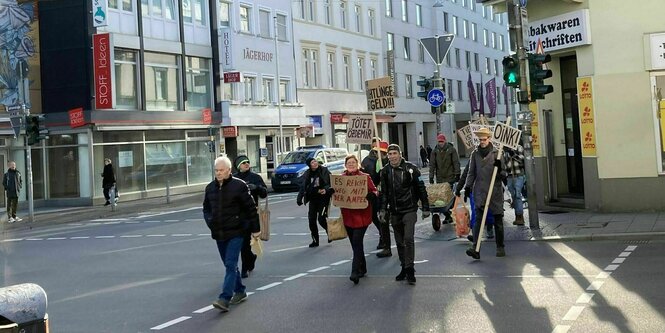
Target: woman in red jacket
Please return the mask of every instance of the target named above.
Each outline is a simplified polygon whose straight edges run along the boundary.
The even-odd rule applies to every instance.
[[[367,177],[367,198],[368,204],[366,208],[359,209],[341,208],[342,218],[352,247],[353,253],[352,271],[350,279],[355,284],[359,284],[359,278],[364,277],[367,272],[365,256],[364,255],[363,238],[368,227],[372,222],[372,208],[371,204],[377,196],[378,192],[369,174],[364,173],[359,170],[360,165],[356,156],[352,155],[348,155],[345,159],[345,170],[342,175],[345,176],[355,176],[362,175]]]

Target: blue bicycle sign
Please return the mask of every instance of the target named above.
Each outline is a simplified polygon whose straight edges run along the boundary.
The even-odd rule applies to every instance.
[[[442,105],[445,101],[445,93],[442,91],[438,89],[432,89],[428,94],[427,99],[430,105],[434,107],[438,107]]]

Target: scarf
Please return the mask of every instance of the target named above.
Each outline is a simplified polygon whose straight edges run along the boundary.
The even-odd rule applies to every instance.
[[[480,154],[482,158],[484,158],[493,150],[493,146],[490,144],[489,144],[484,148],[480,146],[478,147],[478,151]]]

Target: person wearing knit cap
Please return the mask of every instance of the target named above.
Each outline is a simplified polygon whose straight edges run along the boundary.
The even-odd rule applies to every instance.
[[[362,171],[369,174],[374,184],[378,186],[380,182],[380,171],[383,166],[388,164],[387,153],[388,142],[382,141],[378,138],[374,138],[372,142],[372,149],[366,157],[362,161]],[[392,255],[391,249],[390,228],[388,223],[379,219],[379,207],[378,196],[373,199],[372,206],[373,210],[372,215],[372,221],[374,225],[379,231],[379,242],[376,248],[381,251],[375,255],[380,258],[393,256]],[[378,159],[380,155],[381,160]]]
[[[311,233],[312,241],[308,247],[319,247],[319,233],[317,223],[327,232],[327,214],[329,198],[332,193],[330,182],[330,173],[328,169],[319,163],[316,159],[310,157],[305,160],[309,168],[301,177],[302,178],[300,190],[297,197],[297,202],[298,206],[309,203],[308,215],[309,227]]]
[[[438,184],[446,183],[450,184],[452,190],[455,183],[459,181],[460,177],[461,171],[458,153],[452,144],[447,141],[445,135],[441,133],[437,135],[437,143],[432,152],[429,161],[429,183],[434,185],[435,177]],[[452,219],[450,210],[451,206],[449,206],[444,208],[444,214],[445,218],[443,223],[451,223]]]
[[[250,191],[250,193],[256,205],[258,206],[258,198],[267,198],[267,187],[262,177],[259,175],[251,171],[250,160],[246,155],[240,155],[233,161],[237,171],[233,176],[242,180],[246,183]],[[251,252],[251,246],[250,242],[251,238],[251,234],[248,229],[244,236],[243,244],[241,250],[242,267],[241,272],[241,277],[245,278],[249,277],[249,272],[254,271],[257,255]]]
[[[415,227],[419,200],[422,207],[422,220],[430,216],[428,196],[424,183],[420,178],[421,174],[418,167],[402,158],[401,149],[398,145],[392,144],[387,147],[389,163],[381,171],[380,179],[381,189],[381,217],[389,213],[401,266],[401,272],[394,278],[398,281],[406,280],[411,285],[416,283],[414,264],[415,252]]]

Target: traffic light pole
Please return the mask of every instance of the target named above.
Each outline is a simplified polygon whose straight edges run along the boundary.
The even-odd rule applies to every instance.
[[[29,222],[34,222],[34,206],[33,183],[32,161],[31,156],[31,145],[27,142],[29,141],[28,128],[29,125],[26,120],[24,125],[26,134],[24,143],[26,147],[26,163],[27,185],[27,190],[29,214]],[[26,108],[24,103],[22,109],[23,119],[25,120],[29,118],[29,112]]]
[[[436,65],[433,77],[432,78],[434,89],[442,90],[443,88],[443,81],[440,75],[440,65]],[[437,107],[436,106],[436,111],[435,115],[436,123],[437,134],[442,133],[441,118],[441,106]]]

